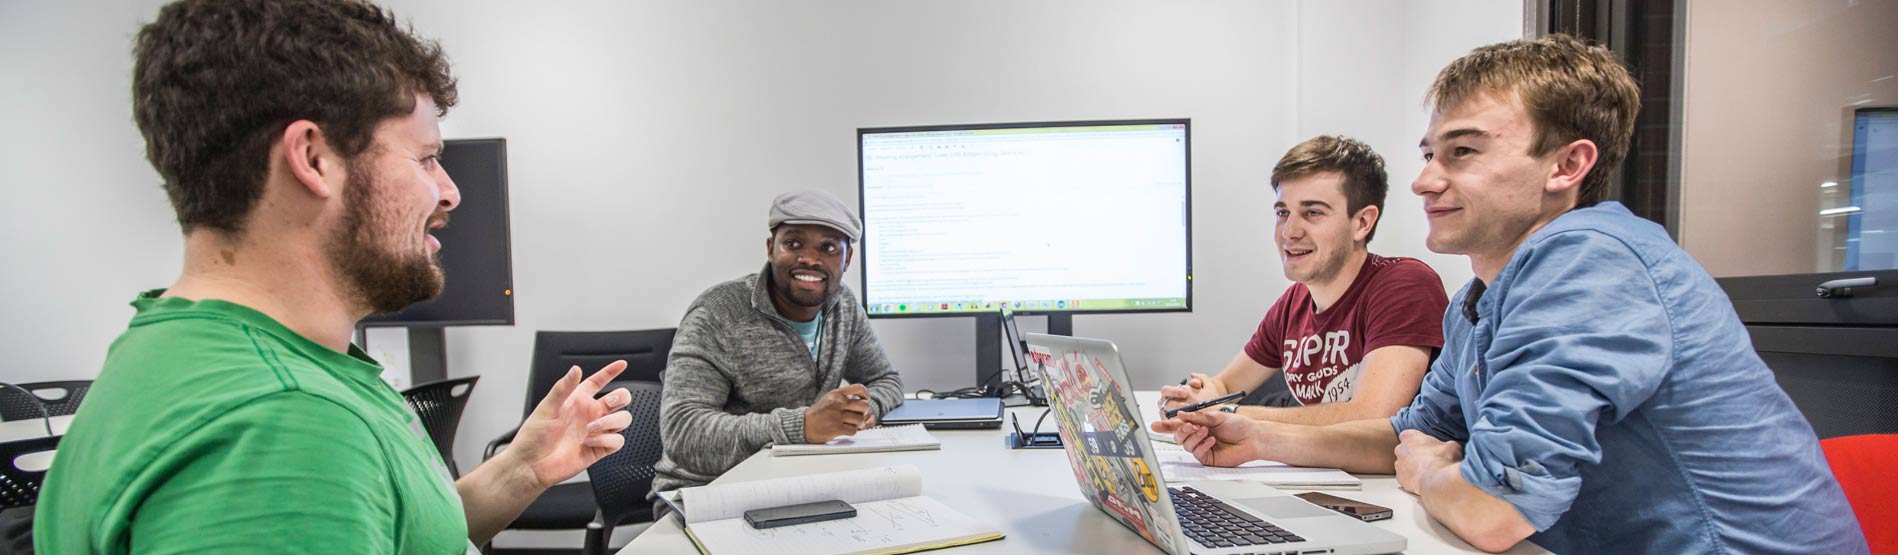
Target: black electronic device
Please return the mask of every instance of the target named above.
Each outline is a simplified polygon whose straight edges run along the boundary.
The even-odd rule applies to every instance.
[[[1311,503],[1360,519],[1367,522],[1388,519],[1392,517],[1393,511],[1389,508],[1318,492],[1308,492],[1294,495]]]
[[[1020,427],[1018,419],[1011,413],[1010,422],[1014,430],[1005,437],[1005,444],[1012,449],[1058,449],[1063,448],[1064,444],[1058,432],[1041,432],[1040,427],[1050,413],[1052,409],[1044,410],[1042,414],[1037,420],[1032,431],[1025,431]]]
[[[823,501],[771,508],[748,510],[743,513],[744,520],[755,529],[763,529],[857,517],[857,509],[842,500]]]

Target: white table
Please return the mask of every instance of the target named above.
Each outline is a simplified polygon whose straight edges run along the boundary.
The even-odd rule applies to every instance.
[[[713,483],[726,483],[912,463],[922,471],[924,493],[954,508],[1004,531],[1006,539],[943,550],[944,555],[1020,553],[1152,554],[1160,551],[1091,505],[1082,495],[1062,450],[1010,450],[1004,446],[1005,431],[989,430],[970,431],[932,430],[942,444],[942,450],[791,457],[773,457],[767,449],[747,459]],[[1360,475],[1364,489],[1328,492],[1394,509],[1394,518],[1373,524],[1409,538],[1407,554],[1481,553],[1426,515],[1415,497],[1401,490],[1391,475]],[[620,551],[620,555],[696,553],[674,516],[669,515],[653,525]],[[1025,430],[1042,411],[1042,407],[1010,408],[1021,419]],[[1547,553],[1525,542],[1507,553]],[[1053,431],[1054,421],[1050,416],[1041,431]]]

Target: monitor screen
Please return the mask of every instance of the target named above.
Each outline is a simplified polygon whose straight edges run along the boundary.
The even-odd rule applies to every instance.
[[[1847,226],[1845,271],[1860,271],[1898,269],[1898,107],[1862,108],[1855,110],[1850,183],[1850,204],[1845,207],[1827,209],[1820,212],[1822,216],[1844,218]]]
[[[505,139],[446,140],[439,164],[457,185],[461,198],[459,206],[451,212],[449,225],[433,233],[443,245],[439,255],[446,278],[444,290],[437,298],[413,305],[395,314],[376,315],[361,321],[362,326],[512,325],[514,321]]]
[[[1007,124],[859,129],[860,199],[864,230],[859,256],[866,310],[873,317],[948,316],[991,313],[1005,306],[1019,313],[1165,312],[1191,310],[1189,119]]]

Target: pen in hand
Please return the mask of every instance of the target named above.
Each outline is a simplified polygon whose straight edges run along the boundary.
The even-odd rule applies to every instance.
[[[1165,413],[1165,417],[1170,419],[1175,417],[1180,412],[1196,412],[1200,410],[1238,400],[1242,398],[1246,395],[1246,391],[1238,391],[1215,398],[1168,410]]]

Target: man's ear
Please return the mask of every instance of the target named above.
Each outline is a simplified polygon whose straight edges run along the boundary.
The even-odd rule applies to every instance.
[[[1544,186],[1545,193],[1559,194],[1573,189],[1577,189],[1597,163],[1599,159],[1598,147],[1592,140],[1579,139],[1564,146],[1556,151],[1550,167],[1550,174]]]
[[[294,179],[314,196],[321,198],[329,198],[336,193],[334,184],[345,178],[345,169],[340,157],[327,140],[321,128],[313,122],[306,120],[299,120],[287,125],[280,139],[283,156],[282,161]]]
[[[849,241],[843,242],[845,253],[842,264],[837,271],[840,274],[844,273],[849,268],[854,256],[855,252],[854,244]]]
[[[1365,242],[1375,228],[1378,221],[1381,217],[1381,209],[1375,205],[1367,205],[1359,210],[1353,217],[1353,241]]]
[[[768,235],[765,241],[766,247],[767,261],[772,256],[775,245],[775,231],[770,235]]]

